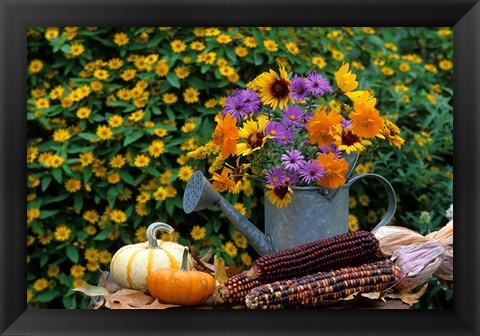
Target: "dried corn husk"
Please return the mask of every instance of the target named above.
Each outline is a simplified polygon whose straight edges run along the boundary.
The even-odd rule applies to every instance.
[[[394,252],[400,248],[406,246],[413,244],[427,242],[431,240],[412,230],[403,227],[395,226],[383,226],[372,232],[379,241],[379,252],[382,257],[391,257]]]
[[[379,241],[379,256],[396,258],[397,262],[402,264],[404,271],[408,269],[411,276],[407,278],[402,286],[404,289],[411,287],[408,282],[420,284],[432,275],[436,276],[443,285],[450,290],[453,290],[453,221],[450,221],[441,229],[424,236],[412,230],[403,227],[395,226],[383,226],[373,232]],[[415,267],[419,270],[417,274],[414,274]],[[440,249],[442,252],[439,256]]]
[[[444,261],[444,255],[445,249],[443,245],[435,241],[429,241],[422,243],[409,245],[400,248],[393,253],[391,260],[394,261],[399,270],[399,278],[401,279],[395,288],[401,293],[404,292],[409,292],[420,285],[428,281],[428,280],[437,270]]]

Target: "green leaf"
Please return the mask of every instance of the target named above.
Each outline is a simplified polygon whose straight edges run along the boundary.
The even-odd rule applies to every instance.
[[[152,109],[152,113],[156,115],[161,115],[162,113],[160,109],[158,107],[154,106],[150,109]]]
[[[78,251],[74,246],[70,245],[68,245],[66,249],[66,254],[69,259],[74,263],[78,263],[79,259],[79,255]]]
[[[176,118],[174,113],[170,107],[167,107],[166,109],[166,113],[168,117],[169,120],[174,121],[175,121]]]
[[[173,215],[174,207],[174,203],[168,200],[164,202],[166,209],[166,210],[169,216],[172,217]]]
[[[83,195],[81,193],[77,192],[74,196],[74,208],[76,212],[80,212],[83,206]]]
[[[40,257],[40,261],[39,263],[40,267],[42,267],[46,265],[49,259],[49,255],[47,254],[43,254],[41,258]]]
[[[74,296],[69,296],[71,297],[64,296],[62,299],[62,302],[65,308],[68,309],[76,309],[76,304],[77,306],[76,299]]]
[[[41,219],[45,219],[50,217],[60,212],[62,210],[58,209],[60,210],[41,210],[39,218]]]
[[[71,49],[70,45],[62,45],[59,49],[63,52],[69,54],[67,53],[71,53]]]
[[[118,192],[114,185],[113,186],[109,188],[107,192],[107,200],[109,204],[110,208],[113,208],[117,197],[118,196]]]
[[[162,176],[161,175],[161,174],[158,170],[153,167],[147,167],[145,168],[145,172],[147,172],[147,173],[156,177]]]
[[[181,87],[180,82],[177,76],[173,72],[169,72],[166,76],[167,80],[170,84],[172,86],[176,88],[180,88]]]
[[[384,48],[384,41],[379,37],[375,35],[370,35],[366,38],[370,41],[369,42],[380,48]]]
[[[134,131],[125,137],[124,141],[123,146],[126,146],[136,141],[141,138],[144,134],[142,131]]]
[[[47,176],[43,178],[41,183],[41,187],[42,191],[45,191],[48,187],[51,181],[52,181],[52,177],[51,176]]]
[[[93,140],[98,139],[97,135],[92,133],[81,133],[79,134],[78,135],[78,136],[84,139],[89,140]]]
[[[227,48],[226,51],[227,56],[234,62],[236,62],[237,58],[235,53],[233,49],[231,48]]]
[[[66,192],[67,193],[64,193],[54,197],[48,198],[45,199],[44,202],[45,205],[52,203],[60,202],[70,197],[70,194]]]
[[[42,227],[38,222],[34,221],[31,223],[32,229],[32,231],[40,235],[43,235],[44,233],[44,231]]]
[[[62,170],[60,168],[56,168],[52,170],[52,174],[56,181],[60,184],[62,183]]]
[[[90,166],[88,166],[84,168],[84,185],[88,183],[92,175],[92,167]]]
[[[47,290],[44,292],[43,292],[35,297],[35,300],[39,302],[49,302],[60,295],[60,291],[51,289],[53,290]]]
[[[128,184],[133,186],[136,185],[135,181],[132,176],[132,175],[127,172],[122,170],[121,172],[120,170],[120,175],[123,181]]]
[[[258,66],[259,65],[261,65],[264,61],[264,60],[261,54],[257,53],[254,53],[254,64]]]
[[[105,240],[110,233],[112,232],[113,228],[110,227],[103,230],[94,237],[93,240]]]
[[[77,231],[76,235],[78,240],[81,241],[87,239],[89,235],[84,231]]]

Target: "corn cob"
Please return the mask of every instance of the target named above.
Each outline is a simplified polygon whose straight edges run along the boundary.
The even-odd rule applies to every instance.
[[[395,264],[388,260],[352,267],[346,267],[334,271],[320,272],[295,279],[283,280],[261,285],[252,289],[245,297],[245,303],[248,308],[253,309],[264,309],[305,308],[314,307],[326,300],[336,300],[347,297],[352,294],[358,293],[379,292],[383,291],[394,285],[397,278],[397,270]]]
[[[216,297],[216,301],[222,304],[222,303],[230,305],[245,304],[245,297],[249,292],[252,289],[262,284],[259,280],[249,280],[247,277],[247,272],[245,271],[229,278],[225,283],[221,284],[218,290],[218,296]]]
[[[284,279],[290,279],[321,271],[327,271],[340,268],[340,267],[357,265],[374,260],[379,244],[374,235],[369,232],[363,231],[354,232],[338,235],[333,237],[300,245],[280,251],[261,257],[254,262],[248,274],[249,279],[259,279],[264,283]]]

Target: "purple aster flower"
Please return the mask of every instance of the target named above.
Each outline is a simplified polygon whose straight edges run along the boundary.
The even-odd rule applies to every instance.
[[[234,117],[238,119],[241,119],[248,114],[248,112],[241,96],[241,95],[236,94],[232,94],[227,98],[225,103],[225,107],[222,113],[224,117],[228,113],[232,115]]]
[[[319,182],[321,178],[325,175],[326,171],[322,164],[321,164],[317,161],[313,160],[309,160],[305,165],[300,171],[300,176],[305,184],[308,185],[313,181],[315,180],[315,181]]]
[[[285,185],[285,181],[287,177],[283,172],[282,168],[280,167],[275,167],[268,171],[265,176],[266,180],[268,184],[275,187]]]
[[[287,179],[288,179],[286,184],[291,185],[296,184],[299,180],[298,173],[293,171],[287,171],[286,174]]]
[[[336,158],[336,159],[340,159],[342,154],[342,151],[336,146],[334,142],[331,142],[329,146],[321,146],[320,148],[320,152],[317,154],[319,155],[323,153],[323,154],[327,154],[331,152],[333,152]]]
[[[241,90],[240,95],[244,105],[247,112],[247,113],[251,113],[255,114],[258,113],[262,104],[260,99],[256,92],[252,90],[247,89],[245,90]]]
[[[340,124],[342,127],[342,128],[346,129],[350,127],[352,123],[352,120],[349,120],[343,119]]]
[[[306,163],[305,159],[303,155],[300,151],[295,149],[291,149],[286,151],[286,154],[282,154],[281,157],[283,166],[288,170],[291,171],[299,172],[301,168],[303,168]]]
[[[314,71],[312,71],[307,77],[305,81],[307,90],[310,93],[315,97],[322,96],[326,93],[332,93],[334,92],[332,88],[330,86],[328,81],[319,74]]]
[[[291,143],[293,139],[293,130],[287,127],[281,123],[275,122],[270,121],[266,126],[266,134],[272,136],[275,141],[281,145],[286,145]]]
[[[294,101],[299,102],[303,101],[307,95],[308,94],[305,81],[303,78],[297,75],[294,75],[291,81],[290,90],[291,91],[290,96]]]
[[[301,122],[303,115],[302,109],[299,106],[295,105],[288,105],[283,111],[283,120],[285,125],[288,126],[297,125],[301,126],[305,125]]]

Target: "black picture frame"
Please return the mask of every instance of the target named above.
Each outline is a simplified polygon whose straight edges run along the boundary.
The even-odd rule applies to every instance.
[[[476,1],[465,0],[455,1],[385,1],[372,0],[354,1],[292,1],[213,0],[141,1],[36,1],[0,0],[0,129],[0,155],[1,159],[0,182],[0,335],[148,335],[152,334],[171,335],[189,334],[194,335],[293,335],[310,334],[355,335],[479,335],[479,329],[479,208],[480,170],[479,158],[480,126],[479,114],[480,72],[480,4]],[[208,310],[115,311],[107,310],[26,310],[26,224],[26,163],[25,159],[26,139],[26,30],[27,26],[437,26],[451,26],[454,31],[454,130],[455,270],[454,308],[450,310],[364,310],[360,311],[316,310],[282,311]]]

